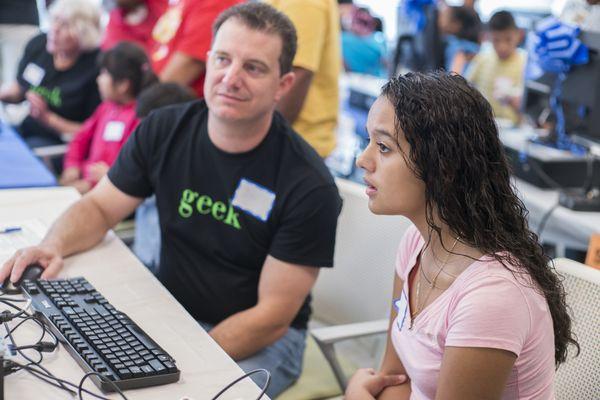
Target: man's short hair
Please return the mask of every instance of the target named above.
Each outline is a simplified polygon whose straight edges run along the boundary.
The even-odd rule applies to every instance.
[[[270,34],[277,34],[280,38],[282,42],[282,50],[279,58],[280,70],[281,75],[292,71],[292,64],[297,48],[297,38],[296,31],[292,22],[286,15],[267,4],[263,3],[244,3],[232,7],[224,11],[218,16],[213,25],[213,38],[215,37],[219,29],[226,21],[232,18],[236,19],[246,26],[251,29]]]
[[[504,11],[499,11],[493,14],[488,23],[488,31],[505,31],[511,29],[518,29],[513,16],[509,11],[502,10]]]
[[[144,118],[157,108],[175,104],[187,102],[196,99],[192,91],[188,88],[175,83],[156,83],[141,92],[137,99],[136,110],[136,115],[140,118]]]

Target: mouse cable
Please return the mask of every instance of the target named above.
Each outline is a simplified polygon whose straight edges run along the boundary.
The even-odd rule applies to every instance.
[[[83,389],[83,385],[86,379],[92,376],[98,376],[101,380],[110,384],[115,390],[124,400],[128,400],[127,398],[118,386],[112,381],[108,379],[99,373],[95,371],[93,371],[85,374],[81,380],[78,386],[78,392],[79,400],[83,400],[82,393]]]
[[[52,374],[48,374],[42,371],[38,370],[41,366],[36,366],[29,364],[21,364],[11,361],[8,367],[11,367],[18,371],[19,370],[25,370],[33,376],[51,385],[61,389],[67,392],[73,396],[77,396],[77,391],[64,386],[65,384],[77,390],[79,386],[76,384],[63,379],[57,377]],[[82,388],[82,392],[84,392],[98,399],[103,400],[110,400],[109,398],[99,395],[88,390]]]
[[[64,389],[58,385],[48,382],[69,392],[74,396],[78,395],[79,400],[83,400],[82,396],[84,392],[96,398],[103,400],[111,400],[108,398],[97,394],[83,388],[83,384],[89,376],[97,374],[105,381],[111,384],[124,400],[128,400],[126,396],[122,392],[114,382],[108,380],[97,372],[91,372],[85,375],[78,385],[74,383],[57,377],[52,374],[49,375],[41,371],[40,371],[29,365],[20,366],[39,378],[45,377],[44,380],[48,378],[60,383],[70,386],[77,390],[73,390],[68,388]]]
[[[266,380],[261,392],[256,399],[257,400],[261,399],[265,393],[270,383],[271,375],[269,371],[265,369],[261,368],[260,369],[256,369],[249,372],[236,379],[230,383],[214,396],[211,400],[216,400],[224,393],[236,384],[242,380],[254,374],[262,372],[266,373]]]
[[[51,377],[55,377],[52,373],[40,364],[43,359],[43,355],[41,351],[35,349],[38,353],[41,360],[35,361],[26,355],[22,350],[18,349],[18,346],[15,341],[11,331],[8,326],[8,324],[4,321],[4,326],[7,332],[8,337],[11,342],[16,349],[17,354],[18,354],[26,360],[31,364],[35,365],[42,370]],[[60,381],[59,384],[64,390],[68,390]]]
[[[7,360],[4,364],[5,376],[21,370],[24,370],[29,373],[33,376],[47,383],[60,389],[69,392],[73,397],[77,392],[66,387],[54,382],[53,380],[59,381],[59,379],[53,376],[48,375],[38,370],[33,367],[34,364],[21,364],[11,360]]]
[[[5,299],[0,299],[0,303],[5,304],[12,308],[17,310],[18,312],[13,314],[7,310],[3,311],[0,315],[0,322],[6,322],[18,317],[25,318],[20,316],[24,315],[29,316],[34,316],[27,311],[31,305],[31,299],[27,299],[25,306],[21,307],[11,303],[12,301]]]
[[[6,337],[8,337],[19,355],[29,362],[28,364],[20,364],[10,361],[17,368],[7,373],[15,372],[15,370],[24,369],[34,376],[52,385],[68,392],[74,395],[79,394],[79,398],[82,399],[82,392],[87,393],[97,398],[104,400],[110,400],[107,398],[96,394],[82,387],[87,377],[98,373],[94,372],[86,374],[79,385],[59,378],[52,373],[40,364],[43,359],[42,351],[54,351],[58,345],[58,338],[46,327],[45,323],[34,316],[32,316],[19,322],[19,324],[10,330],[6,321],[4,324],[7,333]],[[36,344],[24,346],[17,346],[12,334],[22,323],[30,319],[37,323],[42,329],[42,335]],[[35,361],[22,352],[23,349],[31,349],[37,351],[40,356],[40,360]],[[102,379],[110,383],[121,396],[126,400],[127,399],[120,389],[111,381],[105,378],[100,375]],[[54,338],[54,343],[46,342],[42,341],[46,333],[50,334]],[[68,385],[78,390],[77,392],[64,386]],[[52,382],[53,379],[56,383]]]

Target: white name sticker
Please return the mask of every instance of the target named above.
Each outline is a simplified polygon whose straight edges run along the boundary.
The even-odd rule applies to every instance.
[[[103,135],[103,139],[110,142],[119,141],[122,139],[124,132],[125,128],[125,124],[120,121],[111,121],[106,124]]]
[[[29,63],[26,67],[23,73],[23,78],[33,86],[39,86],[41,83],[45,75],[45,71],[39,66],[33,63]]]
[[[234,194],[231,205],[239,208],[264,222],[266,222],[270,214],[276,197],[275,193],[247,179],[242,178]]]

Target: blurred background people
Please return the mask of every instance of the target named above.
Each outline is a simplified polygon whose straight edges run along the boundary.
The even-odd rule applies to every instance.
[[[574,24],[587,31],[600,32],[600,0],[567,0],[560,14],[560,19],[564,22]]]
[[[143,89],[157,80],[151,69],[146,54],[142,48],[130,42],[121,42],[101,55],[99,60],[100,72],[97,81],[102,101],[92,116],[86,120],[81,130],[79,130],[70,144],[64,162],[64,169],[60,180],[61,184],[75,187],[82,194],[88,192],[107,172],[116,159],[120,150],[140,121],[136,115],[136,98]]]
[[[509,120],[514,124],[520,123],[520,109],[524,83],[524,71],[526,60],[526,52],[518,47],[523,38],[523,33],[517,26],[511,13],[507,11],[498,11],[490,18],[487,28],[487,33],[493,46],[493,51],[484,51],[475,56],[466,74],[467,78],[473,83],[492,105],[495,117]]]
[[[61,135],[72,135],[81,128],[82,122],[92,114],[100,102],[100,97],[96,86],[98,47],[101,35],[100,22],[100,10],[93,2],[86,0],[55,0],[50,9],[50,29],[47,34],[43,33],[30,40],[20,61],[16,81],[0,91],[0,101],[8,103],[19,103],[27,99],[31,105],[29,114],[16,129],[31,147],[36,147],[63,143]]]
[[[445,66],[446,70],[455,72],[462,74],[475,55],[479,52],[483,29],[480,19],[476,11],[470,7],[460,6],[442,6],[438,16],[438,23],[439,29],[445,40]]]
[[[354,12],[350,29],[342,32],[342,51],[344,64],[346,71],[361,73],[381,77],[387,76],[386,49],[385,36],[383,35],[382,22],[373,17],[367,8],[357,8]]]
[[[116,0],[115,7],[110,11],[108,25],[107,23],[101,45],[101,50],[107,50],[121,41],[128,41],[136,43],[143,48],[148,54],[152,46],[152,31],[157,20],[164,12],[168,5],[168,0]]]
[[[153,42],[150,56],[153,68],[162,82],[174,82],[193,88],[198,97],[203,97],[203,90],[207,53],[210,48],[212,37],[212,25],[217,16],[224,10],[240,2],[240,0],[170,0],[168,8],[155,24],[152,33]]]
[[[278,109],[294,128],[318,153],[322,157],[328,156],[336,146],[336,127],[338,119],[339,97],[338,79],[341,68],[340,41],[340,22],[337,2],[333,0],[268,0],[270,4],[290,18],[296,29],[298,41],[298,48],[293,63],[293,71],[296,77],[291,90],[278,102]]]

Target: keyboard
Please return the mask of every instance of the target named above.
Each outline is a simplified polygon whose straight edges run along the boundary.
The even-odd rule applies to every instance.
[[[48,322],[52,331],[86,373],[94,371],[111,381],[122,390],[172,383],[179,380],[180,374],[174,359],[155,342],[125,314],[119,311],[113,306],[83,277],[62,280],[23,280],[22,287],[24,294],[32,300],[32,308]],[[92,374],[90,378],[103,392],[114,392],[114,387],[108,382]]]

